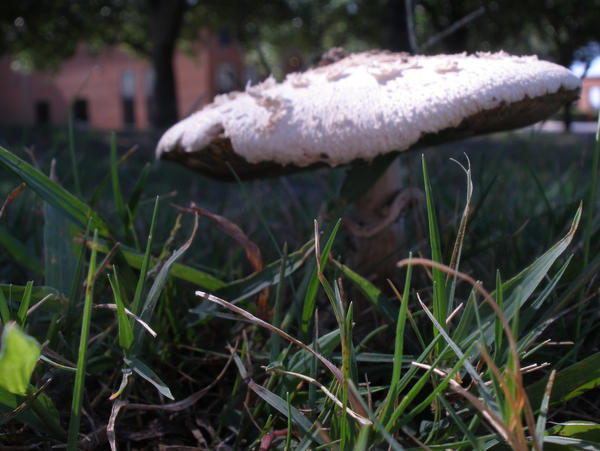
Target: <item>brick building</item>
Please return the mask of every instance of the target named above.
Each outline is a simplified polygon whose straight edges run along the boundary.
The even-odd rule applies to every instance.
[[[582,90],[580,99],[578,102],[577,106],[579,110],[594,119],[600,109],[600,76],[594,76],[592,77],[587,77],[582,80]]]
[[[107,48],[99,53],[93,53],[82,43],[72,58],[64,62],[57,73],[34,72],[30,74],[24,74],[18,71],[10,57],[0,57],[0,97],[2,101],[0,111],[0,124],[58,124],[66,122],[69,107],[72,103],[74,119],[78,122],[98,129],[115,130],[124,128],[143,129],[149,127],[148,112],[148,102],[152,93],[154,78],[150,62],[117,47]],[[193,44],[189,52],[177,51],[174,57],[174,65],[179,116],[183,117],[212,101],[216,94],[239,88],[244,81],[241,49],[225,35],[207,36],[203,41]]]

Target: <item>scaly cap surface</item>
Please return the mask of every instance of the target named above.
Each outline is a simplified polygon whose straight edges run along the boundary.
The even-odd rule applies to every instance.
[[[581,85],[580,79],[564,67],[529,56],[519,57],[503,53],[488,53],[424,56],[374,51],[350,55],[332,64],[289,75],[281,84],[270,78],[245,90],[216,97],[213,103],[175,125],[164,134],[157,147],[157,157],[177,161],[215,177],[231,178],[226,160],[241,177],[253,177],[322,164],[334,166],[360,159],[368,161],[387,152],[407,150],[415,145],[524,126],[547,117],[563,105],[578,98]]]

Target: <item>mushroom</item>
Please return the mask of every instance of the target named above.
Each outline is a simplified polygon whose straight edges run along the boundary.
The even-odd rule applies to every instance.
[[[580,79],[564,67],[530,56],[513,56],[503,52],[425,56],[419,56],[381,51],[371,51],[331,59],[331,63],[299,73],[290,73],[281,84],[270,77],[258,85],[246,87],[245,91],[216,96],[214,102],[170,128],[159,141],[156,151],[157,158],[176,161],[215,178],[232,179],[231,168],[243,179],[271,176],[323,165],[336,166],[362,160],[368,162],[379,156],[437,142],[479,134],[522,127],[545,118],[566,104],[578,98],[581,86]],[[371,230],[379,231],[379,226],[368,224],[382,220],[370,219],[401,190],[398,176],[387,174],[359,203],[366,212],[358,217]]]

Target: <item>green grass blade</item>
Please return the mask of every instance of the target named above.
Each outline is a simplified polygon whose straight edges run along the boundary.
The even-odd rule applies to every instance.
[[[469,360],[464,360],[463,364],[466,370],[469,374],[477,383],[482,396],[487,406],[496,411],[494,402],[489,390],[477,371],[470,362]],[[453,341],[444,328],[440,325],[435,317],[422,302],[421,306],[435,327],[458,358],[462,361],[465,355],[458,345]]]
[[[363,426],[360,430],[357,440],[354,446],[354,451],[367,451],[369,443],[369,435],[372,427],[367,426]]]
[[[392,323],[396,320],[397,313],[396,309],[392,306],[385,296],[374,284],[355,272],[347,266],[334,259],[333,262],[342,272],[360,291],[374,308],[383,315],[388,322]]]
[[[386,423],[393,408],[394,401],[397,397],[399,393],[399,384],[401,375],[404,350],[404,333],[408,307],[408,299],[410,291],[410,287],[412,274],[412,265],[407,265],[404,290],[396,324],[395,339],[395,343],[392,373],[388,394],[385,401],[385,406],[380,416],[380,421],[385,424]],[[412,258],[412,253],[409,253],[409,259]]]
[[[61,441],[66,440],[66,434],[59,422],[59,414],[51,399],[44,393],[39,394],[37,398],[30,403],[29,407],[21,410],[18,409],[22,402],[22,398],[16,396],[0,387],[0,413],[3,417],[0,421],[0,426],[13,418],[30,426],[38,433],[42,432]],[[28,389],[31,394],[35,391],[35,388],[30,384]]]
[[[566,249],[570,244],[577,229],[581,217],[582,209],[582,205],[580,205],[572,221],[570,229],[567,234],[547,251],[524,270],[510,280],[502,284],[505,294],[509,285],[511,291],[511,295],[505,298],[505,315],[510,321],[516,312],[521,306],[518,302],[524,302],[529,298],[547,274],[556,260]]]
[[[0,163],[16,175],[40,196],[44,200],[57,209],[63,214],[77,225],[81,227],[85,227],[88,221],[88,216],[91,217],[92,227],[98,229],[99,236],[109,236],[109,228],[105,222],[94,212],[89,212],[88,206],[83,202],[47,177],[46,175],[37,170],[31,165],[0,146]]]
[[[289,392],[286,392],[286,400],[288,408],[287,423],[287,429],[285,446],[284,450],[289,451],[290,449],[291,438],[292,424],[292,406],[290,400]]]
[[[0,248],[3,248],[6,253],[11,257],[11,260],[31,271],[38,276],[42,276],[44,273],[44,267],[39,262],[37,257],[33,255],[29,249],[20,241],[11,234],[2,226],[0,226]]]
[[[548,434],[545,439],[553,438],[554,440],[547,442],[552,443],[562,444],[566,447],[574,443],[562,442],[562,443],[557,439],[562,438],[585,441],[587,446],[575,449],[586,449],[595,450],[600,449],[600,425],[590,421],[576,420],[574,421],[568,421],[557,424],[547,431]]]
[[[114,299],[117,307],[117,311],[119,335],[119,344],[123,349],[128,350],[131,346],[134,340],[132,328],[125,311],[125,307],[122,298],[118,280],[118,276],[115,265],[113,268],[113,277],[108,275],[109,282],[112,290]]]
[[[2,289],[0,289],[0,320],[1,318],[3,324],[5,325],[9,323],[11,319],[10,310]]]
[[[423,176],[425,189],[431,251],[431,259],[436,262],[443,264],[441,248],[441,244],[431,186],[427,171],[424,155],[423,154],[422,159]],[[434,298],[433,309],[435,318],[441,326],[445,330],[446,319],[447,315],[447,302],[445,286],[445,277],[443,272],[436,268],[432,268],[434,284]],[[437,327],[433,332],[437,335]]]
[[[502,347],[503,337],[503,328],[500,320],[496,315],[495,320],[495,333],[494,348],[493,361],[498,362],[499,355]],[[504,304],[502,282],[501,277],[499,269],[496,273],[496,281],[495,300],[497,304],[501,311],[504,311]]]
[[[40,344],[32,337],[23,332],[14,322],[10,322],[4,326],[2,333],[2,340],[0,352],[0,387],[11,393],[25,396],[27,395],[31,377],[38,360],[40,353]]]
[[[340,338],[340,333],[339,329],[337,329],[319,337],[317,341],[313,341],[309,346],[315,351],[325,357],[329,357],[337,346],[339,346]],[[291,355],[287,362],[287,370],[298,373],[309,373],[312,360],[314,356],[306,350],[301,349]]]
[[[554,369],[550,375],[550,377],[546,387],[540,408],[536,424],[536,428],[535,433],[537,437],[538,443],[543,443],[544,439],[546,424],[547,415],[549,406],[550,396],[556,373]]]
[[[471,176],[471,171],[470,162],[467,157],[468,164],[468,168],[466,168],[456,160],[453,160],[464,170],[467,179],[466,184],[467,185],[465,206],[462,213],[457,235],[450,263],[450,267],[456,270],[460,268],[460,263],[463,246],[466,233],[466,229],[469,218],[469,214],[471,209],[471,200],[473,192],[473,184]],[[457,280],[456,278],[448,274],[446,282],[446,288],[448,292],[448,298],[447,315],[450,315],[454,307],[454,296]]]
[[[239,283],[241,286],[246,279],[228,284],[207,273],[184,264],[174,263],[171,269],[171,275],[177,278],[191,283],[210,291],[216,291],[222,288]],[[144,262],[145,255],[135,250],[121,244],[119,251],[123,256],[126,264],[136,269],[141,269]],[[101,240],[97,250],[101,253],[107,254],[111,249],[107,244]],[[151,256],[148,265],[155,264],[158,260]],[[256,292],[261,291],[258,288]]]
[[[233,175],[237,182],[241,192],[247,204],[250,205],[256,216],[268,235],[277,253],[281,256],[281,251],[274,235],[268,222],[264,217],[260,208],[256,204],[252,198],[248,193],[244,184],[230,164],[227,161],[226,164]]]
[[[389,445],[389,449],[396,451],[402,451],[403,449],[399,444],[386,429],[383,424],[379,422],[375,415],[368,407],[365,403],[364,400],[358,397],[357,401],[365,412],[367,413],[369,419],[373,422],[373,426],[383,437],[387,441]],[[352,381],[348,381],[350,386],[354,392],[358,392]]]
[[[227,283],[220,282],[221,285],[215,289],[218,296],[225,299],[231,299],[231,302],[235,304],[260,292],[265,288],[276,285],[280,282],[280,274],[281,260],[277,260],[267,265],[262,271],[253,273],[246,277]],[[292,253],[287,256],[284,277],[288,277],[301,268],[310,257],[314,255],[313,241],[309,241],[298,250]]]
[[[70,107],[68,114],[68,126],[69,148],[69,153],[71,161],[75,191],[80,198],[82,198],[82,192],[79,177],[78,166],[75,149],[74,127],[73,122],[73,116],[72,107]]]
[[[32,295],[33,281],[28,281],[25,288],[17,314],[17,318],[18,324],[22,327],[24,326],[28,309],[30,304]]]
[[[44,208],[43,243],[44,247],[44,281],[45,285],[54,287],[62,294],[66,295],[70,292],[74,278],[77,264],[74,247],[73,238],[80,232],[80,228],[76,226],[70,221],[57,209],[45,201]]]
[[[342,326],[346,330],[342,337],[342,372],[343,376],[342,391],[342,413],[340,421],[341,423],[341,449],[344,450],[353,443],[351,435],[353,427],[352,421],[348,417],[347,411],[348,403],[348,381],[353,379],[356,380],[354,376],[350,375],[352,362],[351,363],[352,333],[352,303],[350,303],[346,314],[346,321]],[[335,288],[336,298],[340,298],[340,294],[336,283]]]
[[[149,382],[164,396],[174,401],[174,398],[169,388],[156,374],[153,370],[144,363],[138,359],[134,358],[130,359],[124,358],[124,362],[136,373]]]
[[[114,200],[117,212],[122,222],[123,230],[123,235],[125,235],[128,227],[128,215],[125,209],[124,203],[121,191],[118,173],[117,147],[116,144],[116,135],[113,131],[111,134],[110,157],[110,168],[112,187]]]
[[[128,209],[131,215],[131,219],[132,221],[136,218],[140,199],[143,190],[146,184],[147,179],[150,169],[150,163],[146,163],[139,176],[136,182],[133,190],[128,202]]]
[[[463,421],[451,405],[446,399],[445,396],[438,394],[437,399],[444,407],[454,422],[458,427],[464,435],[464,437],[470,445],[471,449],[479,451],[483,449],[480,444],[477,438],[469,428],[465,425]]]
[[[588,265],[589,260],[592,229],[592,222],[595,205],[595,196],[597,188],[597,178],[600,155],[600,111],[598,116],[594,150],[592,168],[592,175],[586,212],[586,218],[584,230],[584,254],[582,264],[582,270]],[[577,316],[575,337],[578,341],[581,334],[581,329],[583,310],[583,306],[578,309]],[[579,298],[583,299],[585,292],[582,288]]]
[[[86,245],[89,235],[91,221],[88,221],[83,238],[85,239],[80,246],[79,253],[72,280],[68,302],[67,313],[67,324],[72,324],[76,314],[76,308],[78,303],[81,286],[81,282],[86,252]]]
[[[600,441],[590,441],[577,438],[570,437],[554,436],[544,436],[544,443],[556,445],[559,445],[559,449],[564,450],[578,450],[597,451],[600,447]],[[549,447],[546,447],[547,450]]]
[[[96,206],[101,196],[105,190],[108,184],[111,180],[111,173],[109,170],[109,173],[105,175],[100,183],[94,192],[88,204],[93,208]],[[132,148],[123,155],[122,155],[117,164],[120,168],[126,160],[133,154],[137,147],[135,146]],[[145,165],[149,166],[149,162]]]
[[[600,157],[600,111],[598,116],[594,150],[592,168],[592,176],[589,193],[586,215],[586,220],[584,230],[584,253],[583,268],[587,265],[589,259],[592,225],[593,214],[595,206],[595,197],[597,186],[598,169]]]
[[[171,267],[188,249],[192,243],[196,233],[198,225],[198,216],[194,214],[194,224],[193,229],[187,241],[171,255],[161,268],[152,285],[149,291],[141,311],[139,315],[141,319],[147,323],[150,322],[160,294],[166,283]],[[140,326],[137,341],[138,346],[139,344],[144,332]]]
[[[257,384],[250,379],[248,385],[252,391],[253,391],[268,404],[287,418],[288,412],[288,403],[281,397],[269,390]],[[289,408],[291,412],[291,420],[306,434],[311,435],[312,439],[318,443],[323,444],[325,443],[318,434],[311,430],[312,425],[308,419],[299,411],[294,407],[290,405]],[[237,355],[233,359],[240,359]]]
[[[88,339],[91,320],[93,296],[94,278],[96,262],[96,244],[99,230],[95,229],[87,278],[83,315],[76,374],[75,379],[68,433],[68,438],[67,451],[76,451],[78,446],[78,435],[81,418],[85,375],[87,360],[87,355]]]
[[[386,424],[385,430],[390,432],[397,427],[397,421],[407,408],[415,399],[429,380],[433,368],[425,372],[421,377],[417,378],[416,374],[418,369],[416,366],[411,365],[407,370],[398,385],[398,392],[400,392],[410,385],[410,388],[404,396],[399,404],[394,410]],[[420,363],[426,362],[429,363],[430,355],[433,350],[442,337],[439,335],[432,339],[421,355],[415,360]],[[437,357],[433,364],[435,367],[439,362],[441,357]]]
[[[48,295],[54,295],[50,299],[43,303],[43,304],[40,308],[46,311],[50,311],[56,313],[64,313],[64,299],[59,296],[56,290],[52,287],[38,286],[34,286],[31,291],[31,303],[36,303]],[[15,298],[23,298],[28,286],[20,286],[9,284],[0,284],[0,291],[2,291],[7,300],[10,307]]]
[[[313,317],[317,291],[319,285],[318,268],[315,267],[311,278],[308,287],[305,297],[302,314],[302,332],[306,337],[309,333],[309,329],[312,317]],[[340,218],[335,225],[324,248],[320,257],[321,269],[323,271],[327,263],[334,240],[342,220]],[[344,324],[341,315],[338,319],[338,324]]]
[[[131,310],[133,314],[138,315],[139,312],[142,294],[145,284],[150,258],[150,253],[158,209],[159,198],[157,195],[155,202],[152,218],[150,229],[147,240],[146,250],[141,264],[139,277],[135,292]]]
[[[594,388],[600,385],[600,353],[596,353],[570,366],[559,371],[556,375],[555,380],[551,394],[549,404],[554,405],[563,403],[571,399],[581,395]],[[545,392],[548,379],[544,378],[527,387],[526,390],[532,406],[537,406],[541,405]]]
[[[271,323],[276,327],[281,328],[281,300],[283,289],[283,285],[285,277],[285,271],[287,260],[287,243],[284,243],[282,256],[280,266],[279,281],[277,285],[277,289],[275,298],[274,315]],[[276,361],[280,352],[280,339],[279,335],[273,333],[271,336],[271,361]]]
[[[431,406],[433,400],[445,390],[451,381],[465,363],[470,353],[466,352],[458,361],[454,366],[440,382],[436,384],[432,391],[420,402],[417,403],[406,415],[406,417],[403,422],[405,422],[413,418]],[[435,362],[433,367],[436,367]]]

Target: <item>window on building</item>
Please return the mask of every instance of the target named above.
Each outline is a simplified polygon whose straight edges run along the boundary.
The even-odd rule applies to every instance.
[[[49,102],[44,100],[45,101],[37,101],[35,104],[35,124],[42,125],[50,123],[50,106]]]
[[[596,85],[598,86],[594,86],[590,87],[588,94],[588,100],[591,107],[596,110],[600,110],[600,85]]]
[[[228,93],[236,88],[236,80],[234,68],[232,64],[228,62],[224,62],[217,65],[215,73],[215,80],[216,90],[218,94]]]
[[[87,99],[83,98],[75,98],[73,105],[73,118],[75,122],[83,124],[87,124],[89,122],[88,107]]]
[[[154,106],[154,95],[155,77],[155,73],[152,68],[148,68],[144,74],[144,88],[146,101],[147,115],[148,122],[152,122],[152,118]]]
[[[218,36],[218,41],[219,45],[223,47],[231,45],[232,39],[231,40],[231,35],[229,31],[225,29],[223,29],[219,31]]]
[[[126,126],[135,126],[135,99],[136,85],[135,70],[131,69],[122,70],[121,77],[120,89],[122,104],[122,110],[123,124]]]

